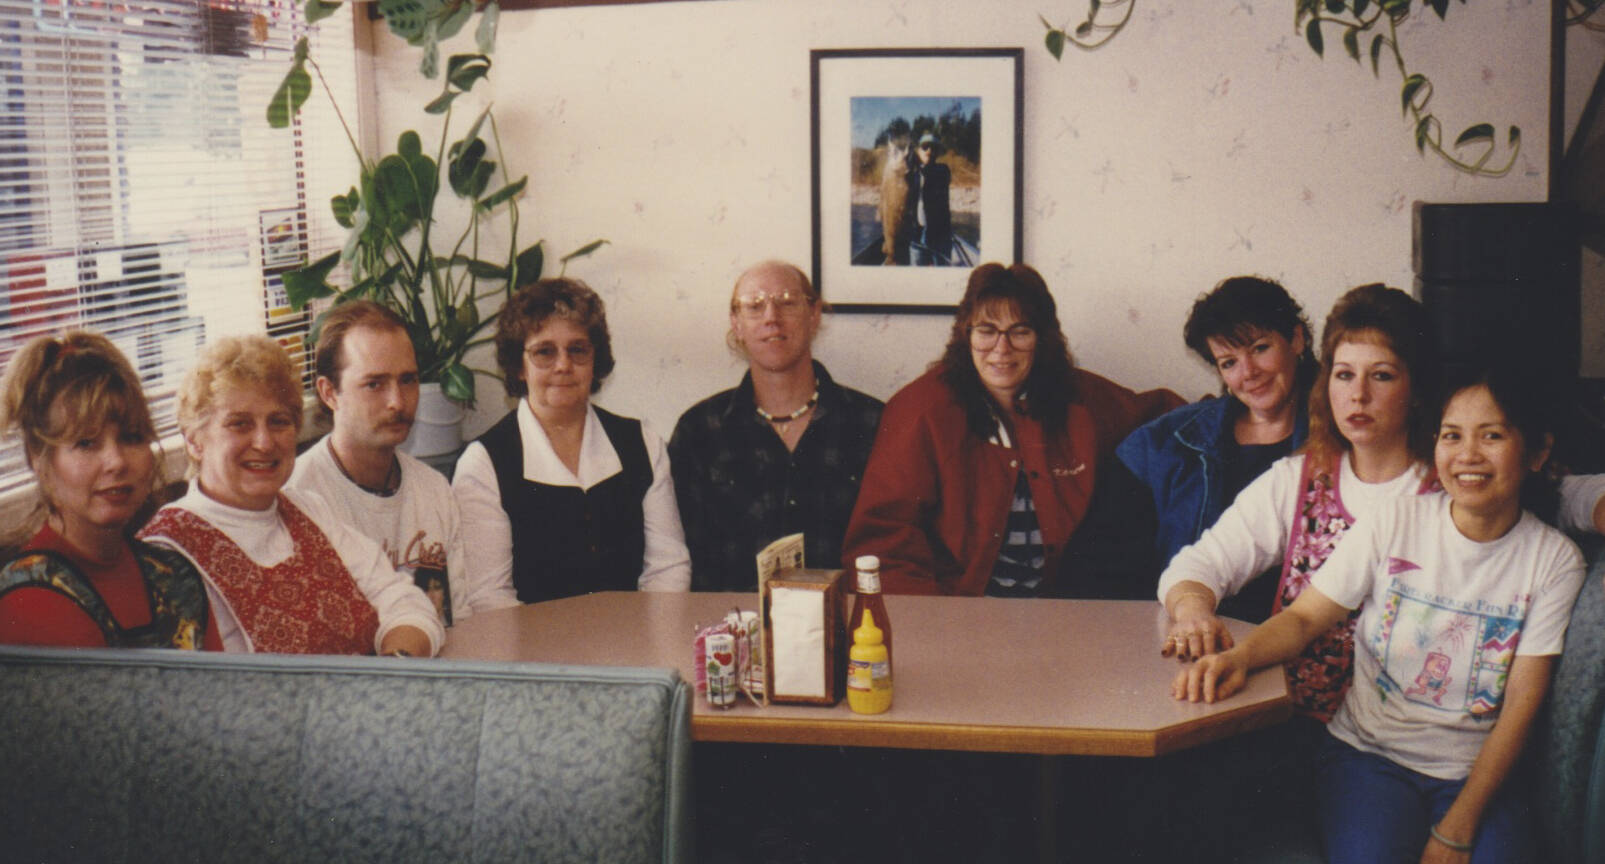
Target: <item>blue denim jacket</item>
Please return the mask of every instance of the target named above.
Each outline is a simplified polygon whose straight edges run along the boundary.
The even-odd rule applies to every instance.
[[[1237,415],[1232,406],[1242,407],[1233,397],[1208,398],[1173,410],[1133,431],[1117,448],[1117,456],[1128,469],[1152,491],[1157,519],[1156,549],[1165,565],[1178,550],[1192,543],[1217,520],[1229,501],[1224,501],[1221,444],[1230,417]],[[1291,445],[1296,451],[1308,436],[1308,419],[1305,400],[1300,399]]]

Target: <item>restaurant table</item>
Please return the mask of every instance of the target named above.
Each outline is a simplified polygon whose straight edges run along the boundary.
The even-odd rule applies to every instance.
[[[692,736],[698,741],[825,745],[1006,752],[1051,755],[1158,756],[1284,721],[1293,711],[1279,666],[1252,673],[1243,691],[1213,705],[1180,702],[1170,697],[1169,684],[1179,666],[1157,652],[1165,632],[1164,611],[1158,602],[982,598],[888,595],[885,600],[893,628],[894,692],[892,709],[880,715],[854,715],[844,699],[833,707],[776,704],[758,708],[742,697],[733,708],[712,707],[700,696],[693,701]],[[466,659],[677,668],[684,679],[694,683],[692,642],[695,625],[716,622],[730,609],[758,609],[756,593],[603,592],[476,614],[451,628],[442,656]],[[1226,623],[1239,640],[1252,627],[1229,619]]]
[[[1159,756],[1282,722],[1293,713],[1280,666],[1251,673],[1243,691],[1214,704],[1180,702],[1170,697],[1169,684],[1180,666],[1157,652],[1167,630],[1163,607],[1155,601],[1020,599],[888,595],[884,598],[893,631],[894,694],[891,710],[879,715],[855,715],[844,698],[834,707],[782,704],[757,707],[742,696],[732,708],[714,708],[700,695],[693,700],[692,736],[695,741],[866,747],[1038,754],[1036,801],[1038,860],[1060,861],[1057,818],[1059,756]],[[732,609],[757,610],[756,593],[603,592],[476,614],[451,628],[441,656],[461,659],[676,668],[686,681],[695,682],[692,642],[696,625],[716,622]],[[1242,639],[1252,625],[1225,619],[1235,638]]]

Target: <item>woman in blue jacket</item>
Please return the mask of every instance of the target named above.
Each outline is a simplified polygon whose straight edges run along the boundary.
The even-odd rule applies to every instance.
[[[1178,408],[1133,431],[1117,448],[1118,459],[1150,490],[1157,517],[1156,547],[1161,566],[1213,524],[1237,493],[1271,464],[1301,446],[1308,430],[1307,396],[1317,369],[1309,326],[1300,306],[1279,283],[1259,277],[1241,276],[1225,279],[1195,302],[1183,331],[1187,346],[1215,368],[1222,381],[1223,394]],[[1269,607],[1276,580],[1260,580],[1233,599],[1248,613],[1233,616],[1262,621]]]

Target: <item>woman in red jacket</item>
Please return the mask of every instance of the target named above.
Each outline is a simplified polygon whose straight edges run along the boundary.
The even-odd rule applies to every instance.
[[[1182,403],[1167,389],[1138,394],[1099,376],[1074,367],[1051,294],[1041,276],[1029,266],[988,263],[972,271],[943,358],[887,402],[844,544],[846,567],[859,555],[874,554],[881,559],[883,590],[904,593],[1016,596],[1074,593],[1073,586],[1055,586],[1061,556],[1088,509],[1101,460],[1137,425]]]

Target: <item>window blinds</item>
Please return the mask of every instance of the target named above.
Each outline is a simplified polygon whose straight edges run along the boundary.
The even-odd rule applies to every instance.
[[[269,129],[264,109],[287,69],[296,38],[310,34],[313,56],[349,117],[356,102],[352,19],[344,10],[307,34],[298,4],[284,0],[103,2],[99,0],[0,0],[0,268],[0,365],[31,337],[72,328],[98,329],[117,343],[139,371],[163,436],[174,433],[173,392],[202,343],[225,334],[265,331],[300,352],[310,316],[287,309],[279,276],[286,269],[339,248],[344,233],[329,215],[328,198],[357,177],[356,157],[320,84],[292,129]],[[0,493],[31,481],[19,443],[10,435],[0,446]]]

